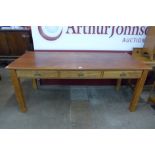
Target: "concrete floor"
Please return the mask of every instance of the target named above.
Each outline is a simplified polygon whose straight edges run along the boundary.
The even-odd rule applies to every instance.
[[[8,71],[4,69],[0,69],[0,73],[3,79],[0,82],[0,128],[7,129],[11,128],[24,129],[53,129],[51,128],[60,129],[114,129],[123,129],[134,128],[155,129],[155,112],[146,101],[148,96],[148,92],[144,91],[141,97],[140,102],[138,108],[136,112],[129,112],[128,108],[131,98],[132,94],[132,90],[127,86],[123,86],[120,91],[116,91],[114,86],[42,86],[37,90],[32,90],[31,80],[27,79],[22,81],[24,92],[26,99],[28,110],[26,113],[19,112],[18,107],[16,100],[11,82],[9,76]]]

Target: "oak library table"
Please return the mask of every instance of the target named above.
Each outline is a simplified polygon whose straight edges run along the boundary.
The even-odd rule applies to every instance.
[[[17,101],[18,101],[19,108],[21,112],[26,112],[27,109],[22,88],[20,81],[20,78],[45,79],[138,79],[135,88],[129,107],[129,111],[135,111],[138,104],[139,98],[143,89],[144,84],[148,74],[149,70],[151,70],[151,67],[135,59],[130,55],[126,53],[116,53],[94,52],[33,52],[29,51],[14,61],[6,67],[10,71],[11,75],[12,82],[14,86]]]

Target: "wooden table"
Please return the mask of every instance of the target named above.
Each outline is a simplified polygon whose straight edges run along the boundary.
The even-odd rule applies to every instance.
[[[91,53],[85,52],[28,52],[7,66],[6,68],[10,70],[12,82],[14,86],[16,96],[19,106],[20,111],[24,113],[27,109],[20,81],[20,78],[30,78],[34,79],[39,78],[44,79],[121,79],[138,79],[135,88],[131,102],[129,107],[130,111],[135,111],[138,104],[138,101],[142,91],[148,72],[152,68],[143,63],[136,60],[126,53],[112,53],[90,52]]]

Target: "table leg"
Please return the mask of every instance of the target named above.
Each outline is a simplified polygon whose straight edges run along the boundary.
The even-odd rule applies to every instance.
[[[123,79],[117,79],[116,88],[117,91],[119,91],[121,86],[122,80]]]
[[[15,92],[16,97],[19,107],[20,111],[22,112],[26,112],[27,108],[26,107],[25,101],[22,88],[21,85],[20,80],[17,76],[16,70],[10,70],[11,74],[11,77]]]
[[[152,96],[155,86],[155,81],[152,85],[152,87],[149,94],[148,101],[149,102],[151,102],[151,104],[155,104],[155,98],[153,94]]]
[[[136,111],[136,106],[137,108],[139,98],[143,89],[145,82],[146,79],[148,74],[148,70],[144,70],[142,74],[140,79],[138,79],[136,84],[132,99],[129,107],[130,111],[132,112]]]
[[[32,79],[32,85],[33,89],[37,90],[36,89],[38,88],[37,83],[37,79]]]

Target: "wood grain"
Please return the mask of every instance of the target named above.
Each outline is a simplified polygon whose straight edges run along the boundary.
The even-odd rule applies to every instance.
[[[149,26],[148,29],[147,35],[145,40],[144,47],[144,48],[148,49],[145,51],[149,54],[150,60],[154,61],[152,60],[154,60],[155,50],[155,26]]]
[[[23,78],[45,78],[50,79],[55,78],[59,78],[58,73],[57,71],[45,70],[17,70],[17,76]]]
[[[9,54],[9,49],[7,41],[7,37],[5,33],[6,32],[1,32],[0,30],[0,56],[7,55]]]
[[[144,70],[140,79],[138,79],[136,84],[132,99],[129,107],[130,111],[133,112],[136,110],[139,98],[143,89],[146,78],[147,78],[148,72],[147,70]]]
[[[10,70],[12,82],[14,87],[15,91],[16,98],[19,106],[20,111],[22,112],[26,112],[27,108],[26,107],[25,101],[22,88],[20,82],[20,80],[18,78],[15,70]]]
[[[137,78],[139,79],[136,85],[132,100],[130,104],[130,111],[135,111],[142,90],[149,70],[151,70],[151,67],[143,63],[136,60],[128,54],[124,53],[99,53],[101,52],[93,53],[88,53],[84,52],[80,53],[74,52],[51,52],[53,53],[45,52],[28,52],[16,60],[6,67],[7,69],[11,70],[11,76],[12,80],[15,90],[17,100],[19,104],[20,109],[22,112],[26,111],[26,107],[22,89],[20,83],[19,77],[23,77],[35,79],[36,78],[63,78],[61,79],[67,78],[88,79],[92,78],[97,79],[128,79]]]
[[[32,87],[34,90],[38,89],[37,80],[38,79],[32,79]]]
[[[79,52],[28,52],[24,54],[24,55],[17,59],[9,65],[6,67],[9,69],[36,69],[34,70],[40,69],[61,70],[136,70],[147,69],[151,69],[151,67],[146,65],[143,63],[136,60],[130,55],[126,53],[107,53],[97,52],[91,53],[83,52],[77,53]]]

